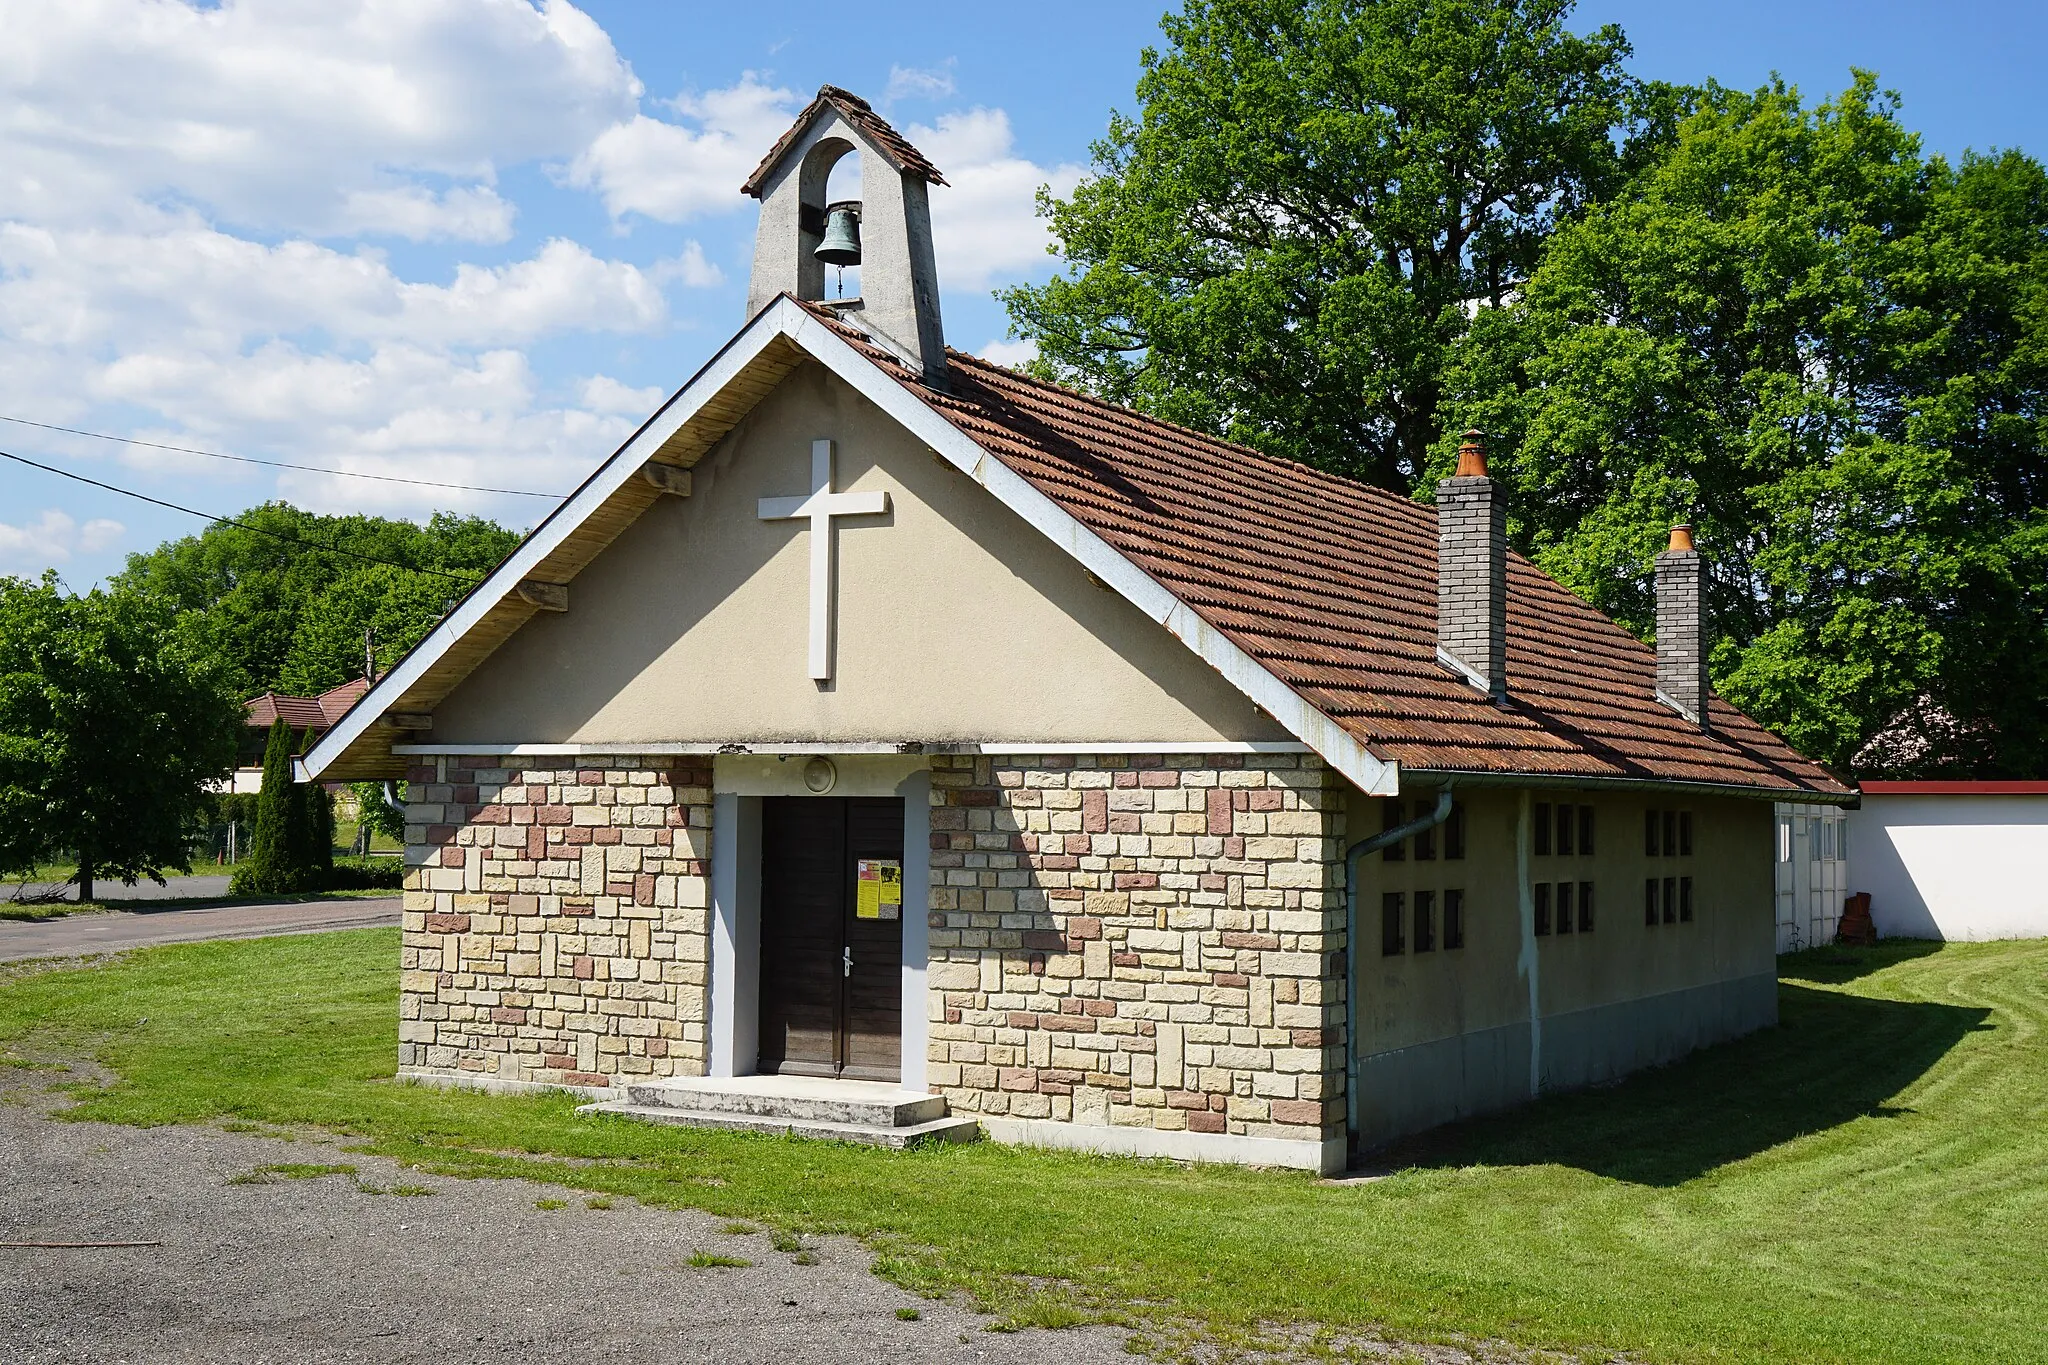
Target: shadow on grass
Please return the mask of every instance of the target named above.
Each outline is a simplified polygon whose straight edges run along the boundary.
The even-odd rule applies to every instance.
[[[1885,939],[1872,947],[1826,946],[1781,955],[1778,959],[1778,974],[1781,980],[1807,981],[1819,984],[1843,984],[1897,964],[1937,953],[1946,945],[1937,939]]]
[[[1971,1032],[1987,1028],[1988,1009],[1865,998],[1785,982],[1780,984],[1780,1024],[1607,1087],[1546,1098],[1509,1112],[1434,1129],[1374,1155],[1374,1165],[1410,1168],[1563,1164],[1605,1177],[1651,1186],[1674,1186],[1802,1136],[1866,1117],[1887,1118],[1905,1112],[1887,1103]]]

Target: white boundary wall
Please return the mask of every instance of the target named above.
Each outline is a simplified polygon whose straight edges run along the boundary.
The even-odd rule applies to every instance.
[[[1850,812],[1851,889],[1871,893],[1873,918],[1881,936],[1931,938],[1955,941],[2048,937],[2048,785],[2042,791],[2023,794],[1934,793],[1886,794],[1866,788],[1861,809]]]

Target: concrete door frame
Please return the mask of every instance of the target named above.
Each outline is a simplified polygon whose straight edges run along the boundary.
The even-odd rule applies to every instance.
[[[759,1054],[761,803],[766,797],[894,796],[904,800],[904,829],[901,986],[901,1086],[919,1093],[927,1092],[930,844],[930,772],[926,758],[914,756],[808,753],[787,755],[719,755],[714,762],[711,879],[709,1074],[716,1077],[754,1074]],[[819,790],[813,760],[823,757],[831,764],[830,784]]]

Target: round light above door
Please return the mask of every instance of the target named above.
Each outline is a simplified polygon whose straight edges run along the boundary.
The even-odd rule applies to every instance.
[[[837,775],[836,766],[828,757],[813,757],[803,767],[803,778],[806,788],[813,793],[822,795],[829,792],[835,786]]]

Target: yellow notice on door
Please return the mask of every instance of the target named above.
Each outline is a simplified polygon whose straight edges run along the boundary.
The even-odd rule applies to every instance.
[[[857,863],[856,918],[868,920],[899,920],[901,915],[902,895],[902,865],[899,859],[859,859]]]

